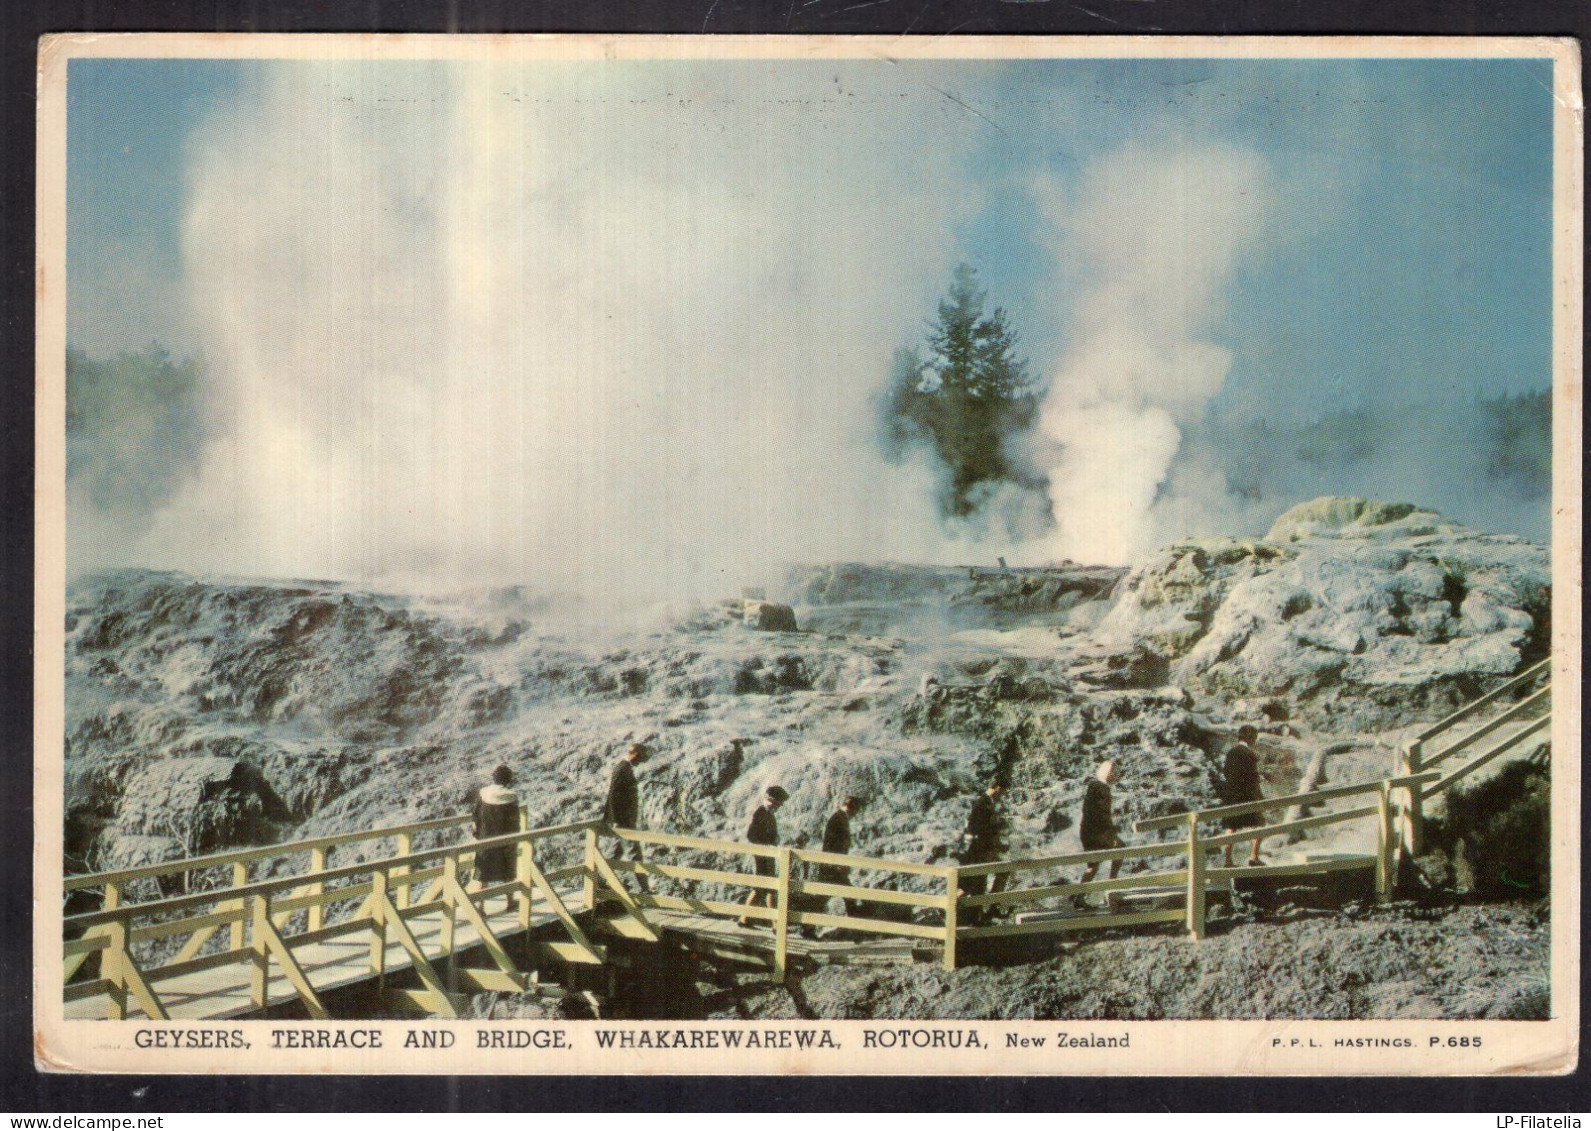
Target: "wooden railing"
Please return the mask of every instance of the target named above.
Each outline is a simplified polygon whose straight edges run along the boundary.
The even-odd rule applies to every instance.
[[[325,1006],[294,951],[353,935],[369,935],[369,976],[383,980],[389,940],[406,951],[422,987],[408,995],[432,1013],[456,1017],[461,982],[476,990],[516,990],[527,985],[481,910],[486,900],[503,895],[517,901],[516,927],[530,929],[535,904],[545,905],[568,934],[568,941],[540,944],[563,962],[600,963],[605,957],[576,916],[606,900],[626,910],[633,938],[659,940],[649,910],[763,921],[773,928],[773,970],[782,977],[788,969],[791,931],[823,927],[938,942],[946,970],[957,967],[959,943],[973,940],[1182,921],[1193,939],[1204,936],[1208,893],[1231,890],[1234,877],[1282,877],[1374,866],[1377,898],[1393,898],[1398,853],[1416,843],[1420,804],[1550,726],[1550,686],[1538,690],[1431,754],[1424,745],[1542,676],[1543,663],[1422,732],[1404,752],[1399,774],[1383,779],[1142,820],[1133,827],[1140,833],[1177,833],[1173,839],[1041,858],[941,865],[750,844],[578,822],[415,850],[417,835],[458,836],[471,824],[465,815],[65,878],[66,892],[100,891],[100,908],[66,916],[63,977],[67,1002],[106,995],[109,1017],[125,1017],[131,1000],[151,1018],[167,1018],[158,985],[189,974],[245,963],[251,1007],[264,1010],[274,963],[312,1018],[326,1017]],[[1242,868],[1212,866],[1209,855],[1228,846],[1360,820],[1376,822],[1375,854]],[[1298,806],[1302,810],[1360,796],[1369,803],[1233,831],[1203,831],[1228,817]],[[468,892],[462,880],[477,853],[505,846],[515,853],[515,878]],[[230,885],[134,903],[127,899],[134,884],[180,877],[185,887],[215,868],[226,870]],[[1073,883],[1054,872],[1113,862],[1157,862],[1178,856],[1173,867]],[[395,855],[332,867],[330,854],[340,847],[389,839],[399,846]],[[464,970],[457,961],[459,923],[469,923],[494,967]],[[440,956],[428,956],[407,925],[413,918],[441,914]],[[1115,904],[1134,895],[1176,895],[1183,906],[1121,912]],[[306,869],[283,877],[250,878],[250,865],[304,857]],[[1060,915],[1053,904],[1093,895],[1107,897],[1105,914]],[[169,961],[152,965],[138,950],[179,935],[187,940]],[[823,867],[881,874],[883,886],[819,879]],[[904,907],[922,915],[904,920],[859,912],[867,905]],[[552,841],[570,863],[544,869],[538,848]],[[629,890],[625,876],[666,882],[677,891]],[[98,977],[71,981],[91,953],[100,955]],[[753,907],[725,896],[766,891],[766,902]],[[984,916],[1028,913],[1026,922],[987,923]],[[983,878],[990,891],[968,893],[966,880]],[[653,849],[651,858],[632,859],[627,845]],[[1005,887],[1020,876],[1038,880],[1023,887]],[[327,909],[336,905],[347,913],[330,923]],[[837,916],[827,906],[835,898],[846,902]],[[771,862],[771,875],[757,872],[758,860]]]
[[[1550,664],[1543,661],[1422,732],[1392,777],[1143,820],[1133,826],[1137,832],[1180,832],[1176,840],[1029,860],[1010,860],[951,869],[960,877],[1007,877],[1115,861],[1136,861],[1181,856],[1181,867],[1076,883],[1061,882],[961,897],[959,908],[1001,907],[1012,913],[1042,911],[1055,902],[1095,894],[1123,896],[1158,889],[1182,889],[1182,908],[1043,918],[1035,915],[1030,922],[947,929],[947,966],[953,965],[954,940],[1140,925],[1184,919],[1189,936],[1198,939],[1205,933],[1207,894],[1230,889],[1234,878],[1288,877],[1373,866],[1376,897],[1382,902],[1394,898],[1399,851],[1408,852],[1410,822],[1418,823],[1420,799],[1436,796],[1484,765],[1546,731],[1550,724],[1550,685],[1523,698],[1420,761],[1420,743],[1428,743],[1550,674]],[[1376,845],[1374,854],[1237,868],[1210,865],[1209,853],[1237,844],[1362,820],[1375,821]],[[1213,834],[1200,832],[1202,827],[1245,814],[1296,807],[1306,815],[1290,820]],[[1331,802],[1365,796],[1369,803],[1312,816],[1309,810]],[[1504,736],[1453,767],[1452,760],[1502,731]]]
[[[1354,858],[1241,868],[1207,867],[1208,851],[1247,842],[1374,817],[1377,831],[1377,849],[1370,862],[1375,867],[1375,891],[1379,901],[1391,900],[1396,879],[1395,854],[1397,845],[1395,793],[1438,776],[1436,771],[1423,773],[1209,808],[1175,815],[1138,821],[1136,831],[1183,830],[1190,865],[1188,907],[1190,932],[1197,938],[1204,928],[1194,872],[1203,871],[1207,879],[1226,879],[1238,875],[1254,877],[1299,875],[1365,866],[1366,860]],[[1220,822],[1226,818],[1297,806],[1307,809],[1328,801],[1373,795],[1372,804],[1201,837],[1200,824]]]
[[[1449,789],[1469,773],[1550,727],[1551,659],[1538,662],[1485,695],[1475,699],[1417,734],[1399,753],[1398,772],[1405,775],[1416,774],[1447,761],[1516,721],[1529,720],[1526,725],[1467,763],[1441,777],[1429,788],[1417,785],[1404,792],[1398,817],[1403,851],[1412,857],[1423,851],[1424,801]],[[1443,742],[1457,727],[1478,717],[1487,708],[1529,688],[1545,678],[1546,685],[1475,728]]]
[[[239,964],[250,965],[249,998],[253,1009],[266,1009],[272,964],[277,964],[312,1019],[328,1015],[295,950],[348,936],[369,935],[369,975],[384,982],[388,943],[395,941],[407,954],[423,988],[409,995],[433,1014],[457,1016],[459,979],[476,989],[523,990],[527,980],[502,949],[480,906],[497,895],[518,899],[518,926],[529,928],[535,902],[545,902],[570,934],[569,944],[548,944],[566,961],[597,963],[604,957],[577,922],[557,884],[578,878],[589,890],[590,878],[584,863],[545,872],[536,861],[539,843],[589,833],[598,822],[582,822],[433,847],[336,867],[327,867],[327,850],[339,845],[394,837],[408,849],[416,832],[468,827],[469,818],[458,817],[67,878],[67,890],[100,889],[101,908],[64,917],[65,1001],[106,995],[110,1018],[125,1018],[130,998],[152,1019],[168,1019],[158,984],[187,975]],[[123,899],[128,884],[138,880],[225,866],[233,867],[231,886],[135,903]],[[515,879],[466,891],[462,878],[478,852],[507,847],[515,853]],[[441,955],[446,974],[440,974],[407,925],[410,920],[429,914],[442,914]],[[495,968],[469,971],[457,965],[455,948],[460,921],[470,923]],[[311,858],[308,871],[262,880],[249,880],[248,863],[306,854]],[[182,935],[189,939],[173,960],[153,966],[140,959],[137,945]],[[69,981],[89,954],[101,955],[97,978]],[[326,907],[354,904],[349,915],[327,925]],[[220,928],[228,928],[224,944],[211,954],[199,953]],[[284,932],[291,917],[304,910],[305,929]]]
[[[597,856],[598,865],[613,872],[770,892],[770,906],[750,906],[713,897],[641,893],[632,898],[638,908],[661,908],[770,922],[774,933],[774,971],[781,977],[787,969],[790,929],[825,927],[945,942],[947,967],[954,965],[955,944],[943,926],[850,914],[836,915],[810,909],[811,901],[838,898],[859,903],[900,905],[942,912],[947,923],[954,925],[958,889],[954,867],[713,840],[704,838],[638,830],[607,829],[620,842],[740,857],[747,865],[758,859],[773,861],[773,875],[756,875],[754,864],[749,870],[729,870]],[[880,887],[835,884],[821,881],[806,873],[822,866],[931,878],[941,890],[923,893]]]

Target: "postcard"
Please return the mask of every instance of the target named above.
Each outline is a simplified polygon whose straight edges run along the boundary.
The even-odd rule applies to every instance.
[[[39,48],[35,1018],[37,1064],[63,1072],[1481,1075],[1572,1072],[1579,1056],[1582,125],[1578,47],[1553,39],[100,35],[49,36]]]

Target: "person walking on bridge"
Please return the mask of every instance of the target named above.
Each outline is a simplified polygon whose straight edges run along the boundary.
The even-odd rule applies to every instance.
[[[852,795],[845,798],[826,823],[823,836],[821,852],[837,855],[849,855],[852,845],[851,818],[862,809],[864,803],[861,797]],[[815,878],[817,882],[850,887],[851,869],[847,866],[826,863],[818,866]],[[842,901],[846,914],[858,915],[862,902],[846,898]]]
[[[776,812],[788,799],[788,792],[777,784],[766,787],[761,803],[753,810],[746,834],[747,841],[754,845],[775,846],[778,842],[778,828]],[[774,891],[768,888],[756,887],[751,890],[745,901],[746,907],[762,906],[774,908]],[[758,854],[754,859],[755,874],[764,877],[774,877],[777,873],[775,858]],[[762,921],[746,916],[738,920],[741,927],[759,926]]]
[[[1113,817],[1112,786],[1117,776],[1114,761],[1104,760],[1097,768],[1094,776],[1085,787],[1079,829],[1080,842],[1084,851],[1098,851],[1124,847]],[[1079,882],[1085,884],[1093,881],[1099,872],[1102,861],[1096,860],[1087,864]],[[1123,861],[1117,858],[1110,861],[1109,878],[1116,879]],[[1073,897],[1073,907],[1086,908],[1090,905],[1084,894]],[[1118,899],[1113,892],[1106,900],[1113,909]]]
[[[1006,789],[1003,780],[995,779],[989,783],[984,793],[975,799],[969,813],[963,834],[959,861],[963,866],[998,861],[1004,851],[1004,823],[997,804]],[[1003,890],[1005,876],[996,875],[991,886],[987,875],[973,875],[961,879],[961,895],[978,895]],[[981,907],[971,911],[967,918],[968,923],[982,922],[988,916],[987,909]]]
[[[1224,765],[1222,798],[1223,804],[1232,805],[1264,800],[1257,755],[1253,745],[1257,740],[1257,729],[1251,725],[1242,725],[1238,731],[1238,740],[1227,752]],[[1265,822],[1262,810],[1252,811],[1224,817],[1223,826],[1230,831],[1263,826]],[[1261,862],[1260,850],[1262,838],[1254,838],[1247,865],[1258,866]],[[1225,844],[1223,861],[1226,868],[1233,865],[1233,843]]]
[[[614,766],[610,776],[609,785],[603,812],[603,820],[610,830],[617,829],[640,830],[639,795],[635,769],[649,760],[650,753],[643,743],[632,743]],[[621,855],[638,863],[644,862],[643,846],[640,841],[622,842]],[[650,893],[650,888],[644,874],[637,873],[635,877],[640,891]]]
[[[474,835],[477,840],[486,840],[523,830],[518,796],[510,788],[514,781],[514,774],[507,765],[499,765],[493,770],[491,783],[481,788],[473,799]],[[515,880],[516,845],[504,845],[478,851],[475,860],[476,878],[482,887]],[[508,894],[505,898],[505,911],[512,910],[513,896]],[[488,908],[483,900],[481,911],[486,914]]]

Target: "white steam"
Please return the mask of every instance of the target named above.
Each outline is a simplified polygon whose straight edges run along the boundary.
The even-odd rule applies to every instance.
[[[1231,351],[1205,338],[1222,309],[1224,292],[1243,257],[1253,252],[1265,229],[1276,196],[1267,164],[1253,152],[1224,147],[1167,150],[1131,146],[1099,160],[1088,170],[1075,203],[1054,210],[1065,235],[1064,253],[1082,256],[1088,280],[1075,310],[1073,346],[1058,370],[1041,413],[1039,430],[1059,448],[1048,469],[1057,528],[1052,543],[1053,554],[1087,562],[1128,563],[1162,536],[1154,517],[1156,501],[1181,444],[1183,425],[1199,418],[1221,388],[1231,365]]]
[[[935,560],[954,553],[937,531],[927,470],[886,467],[873,444],[871,402],[895,346],[919,324],[954,260],[951,222],[979,204],[962,171],[969,130],[937,94],[903,88],[884,65],[780,73],[778,86],[749,63],[735,94],[652,67],[416,69],[402,85],[336,67],[282,66],[267,86],[194,146],[184,262],[218,406],[200,474],[156,520],[140,551],[147,563],[236,573],[338,577],[447,586],[507,582],[645,598],[709,595],[764,578],[776,562],[855,556]]]

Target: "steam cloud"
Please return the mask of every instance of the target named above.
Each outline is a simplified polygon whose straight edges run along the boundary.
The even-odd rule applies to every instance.
[[[446,586],[508,582],[648,598],[711,594],[762,578],[775,562],[854,556],[935,560],[956,555],[936,530],[926,469],[886,467],[873,446],[869,407],[896,343],[917,323],[954,258],[951,217],[979,199],[963,175],[965,122],[925,132],[922,120],[945,114],[945,100],[825,66],[777,87],[746,83],[738,100],[643,65],[593,81],[590,70],[470,68],[467,77],[420,70],[400,87],[313,66],[285,67],[234,116],[218,119],[195,147],[183,257],[219,408],[200,472],[156,520],[140,551],[148,564],[255,574],[329,576]],[[703,113],[670,113],[684,99]]]
[[[1156,149],[1133,145],[1100,159],[1085,175],[1076,202],[1061,202],[1052,210],[1065,237],[1065,251],[1082,256],[1089,276],[1075,309],[1074,346],[1060,366],[1040,415],[1040,431],[1058,448],[1048,470],[1057,529],[1051,547],[1056,555],[1088,562],[1126,563],[1156,543],[1155,503],[1178,452],[1186,425],[1199,419],[1222,386],[1233,360],[1229,349],[1204,338],[1222,307],[1224,288],[1244,257],[1256,251],[1275,205],[1276,192],[1268,165],[1257,154],[1236,148]]]

